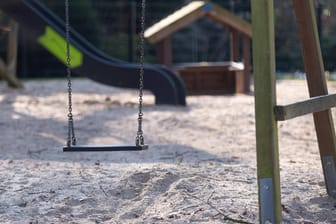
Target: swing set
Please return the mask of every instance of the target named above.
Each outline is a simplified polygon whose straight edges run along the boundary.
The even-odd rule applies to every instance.
[[[256,138],[257,142],[257,166],[259,194],[259,217],[260,223],[281,223],[282,215],[282,211],[280,191],[280,180],[278,146],[277,122],[286,120],[303,115],[313,113],[316,132],[326,187],[328,195],[336,198],[336,170],[335,166],[336,154],[336,143],[335,132],[330,108],[335,106],[336,98],[336,94],[329,95],[324,74],[324,68],[318,35],[316,22],[314,0],[293,0],[294,9],[305,70],[306,70],[309,93],[311,98],[303,101],[286,105],[277,105],[276,101],[275,68],[274,25],[274,0],[251,0],[252,10],[253,46],[253,62],[255,93]]]
[[[330,95],[328,93],[324,71],[323,61],[318,37],[313,0],[293,0],[293,3],[299,35],[305,69],[307,74],[307,80],[309,89],[310,99],[286,105],[277,105],[276,100],[274,30],[274,0],[251,0],[252,10],[253,48],[253,67],[254,71],[256,128],[257,158],[258,191],[259,199],[259,217],[260,223],[281,223],[282,209],[281,202],[277,126],[277,122],[286,120],[303,115],[313,113],[315,126],[326,187],[328,195],[336,198],[336,170],[335,166],[336,152],[336,141],[334,127],[330,108],[335,106],[336,94]],[[140,58],[139,95],[138,129],[135,144],[122,146],[114,145],[76,145],[76,141],[72,111],[72,90],[70,65],[71,61],[70,55],[69,18],[69,2],[65,0],[66,22],[67,62],[68,96],[69,103],[68,108],[68,139],[63,151],[123,151],[142,150],[148,148],[144,141],[142,126],[142,112],[144,47],[145,5],[145,0],[142,0]]]
[[[73,114],[72,113],[72,86],[71,65],[70,42],[70,27],[69,4],[69,0],[65,0],[65,15],[66,55],[66,69],[68,85],[68,136],[66,144],[63,148],[64,152],[90,152],[99,151],[136,151],[143,150],[148,148],[144,141],[142,126],[143,118],[143,103],[144,73],[144,41],[145,19],[145,0],[142,0],[141,7],[141,21],[140,44],[140,54],[139,89],[138,119],[138,128],[135,141],[135,144],[123,145],[77,145],[77,142],[75,134]]]

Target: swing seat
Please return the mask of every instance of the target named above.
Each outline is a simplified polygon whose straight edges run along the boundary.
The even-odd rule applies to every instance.
[[[73,145],[71,146],[64,146],[63,148],[63,152],[87,152],[106,151],[139,151],[143,150],[148,149],[148,145],[104,145]]]
[[[149,145],[137,145],[140,143],[144,144],[144,139],[142,135],[142,119],[143,113],[142,111],[143,105],[142,101],[144,84],[143,82],[144,66],[144,34],[145,4],[145,0],[142,0],[141,29],[141,33],[140,37],[141,41],[140,60],[139,85],[139,99],[138,124],[138,128],[136,140],[134,145],[76,145],[76,141],[74,131],[74,125],[72,111],[72,89],[71,70],[74,66],[71,66],[70,41],[70,35],[69,12],[69,0],[65,0],[65,26],[66,58],[66,66],[68,86],[68,136],[67,145],[63,147],[63,152],[91,152],[114,151],[138,151],[147,149]]]

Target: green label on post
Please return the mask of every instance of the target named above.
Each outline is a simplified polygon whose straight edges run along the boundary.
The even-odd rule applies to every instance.
[[[66,48],[66,40],[53,29],[51,27],[47,26],[43,35],[38,38],[38,42],[63,63],[65,64],[67,63]],[[83,54],[76,48],[72,45],[70,43],[70,53],[71,63],[70,67],[75,68],[81,66],[83,62]]]

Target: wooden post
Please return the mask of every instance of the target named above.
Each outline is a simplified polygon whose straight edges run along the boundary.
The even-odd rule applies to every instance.
[[[236,62],[240,61],[240,36],[238,31],[233,29],[231,29],[230,32],[230,61]],[[244,91],[244,73],[240,72],[235,72],[235,77],[234,75],[235,81],[235,93],[243,93]]]
[[[327,86],[324,72],[324,68],[318,35],[315,13],[314,2],[313,0],[293,0],[296,18],[304,64],[306,72],[309,91],[311,97],[319,96],[328,94]],[[335,166],[336,154],[336,142],[333,121],[330,109],[324,111],[315,113],[313,115],[322,164],[328,194],[336,198],[336,170]]]
[[[230,33],[230,60],[233,61],[238,62],[240,57],[239,51],[239,47],[240,37],[239,33],[235,30],[232,29]]]
[[[7,82],[10,87],[17,88],[21,88],[22,86],[21,82],[17,79],[16,75],[17,63],[17,59],[18,37],[18,25],[14,20],[10,20],[9,25],[10,28],[8,36],[7,58],[7,64],[0,59],[0,77],[7,81]]]
[[[158,62],[165,65],[169,68],[172,67],[172,52],[171,41],[171,37],[169,36],[165,38],[157,43],[157,54]]]
[[[251,0],[252,12],[253,44],[253,59],[255,94],[256,139],[257,149],[257,169],[259,193],[259,213],[260,223],[281,223],[281,206],[280,185],[278,143],[277,122],[273,111],[276,104],[275,75],[275,58],[274,35],[274,5],[273,0]]]
[[[10,76],[16,76],[17,65],[17,61],[18,41],[18,25],[15,21],[11,20],[10,22],[11,32],[9,32],[8,42],[7,55],[7,69]]]
[[[250,41],[251,43],[250,37],[243,35],[243,54],[244,72],[244,87],[243,89],[244,93],[249,93],[250,91],[250,82],[251,64],[251,60],[250,45],[251,47]]]

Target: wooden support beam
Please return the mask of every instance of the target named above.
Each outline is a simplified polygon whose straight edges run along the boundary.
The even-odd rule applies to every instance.
[[[18,38],[18,25],[14,20],[10,20],[9,25],[10,29],[9,30],[8,38],[7,57],[7,64],[2,60],[0,58],[0,77],[7,81],[9,87],[18,88],[24,87],[20,81],[16,76],[17,64],[17,60]]]
[[[277,105],[274,110],[276,118],[278,121],[282,121],[291,119],[300,116],[308,114],[313,113],[324,111],[336,106],[336,94],[331,94],[333,95],[325,95],[321,96],[313,97],[307,100],[302,101],[286,105]]]
[[[230,32],[230,61],[236,62],[240,61],[240,35],[238,31],[234,29],[231,29]],[[244,76],[243,72],[236,72],[235,79],[235,93],[243,93],[244,91]]]
[[[317,28],[316,21],[314,2],[313,0],[293,0],[293,2],[296,18],[297,25],[305,69],[307,74],[308,89],[311,97],[329,94],[328,93],[324,72],[324,68]],[[336,198],[336,166],[335,168],[336,160],[336,142],[335,133],[331,111],[330,109],[313,114],[316,132],[325,179],[328,194]]]
[[[173,64],[172,51],[171,40],[171,36],[167,36],[167,37],[163,39],[156,44],[157,55],[157,59],[159,64],[163,64],[167,66],[169,68],[171,68]]]
[[[250,24],[236,15],[216,4],[214,3],[208,3],[209,7],[213,8],[211,9],[213,10],[208,10],[206,16],[226,26],[228,26],[234,29],[247,36],[252,37],[252,33],[251,24]]]
[[[193,22],[201,17],[206,16],[215,21],[229,27],[230,28],[238,31],[238,32],[250,37],[252,36],[252,31],[250,23],[233,14],[229,11],[225,9],[214,3],[205,1],[192,1],[188,4],[160,21],[147,29],[145,32],[145,38],[151,43],[156,43],[164,38],[168,36],[185,26]]]
[[[203,7],[207,3],[203,1],[193,1],[191,3],[165,18],[159,22],[152,26],[148,28],[145,32],[145,38],[151,43],[155,43],[170,35],[186,25],[191,23],[206,14],[204,10],[203,11]]]
[[[244,72],[244,83],[243,92],[245,93],[249,93],[250,91],[250,86],[251,68],[251,40],[249,36],[244,35],[242,36],[243,42],[243,54]]]
[[[16,76],[10,75],[12,73],[8,72],[8,71],[7,67],[4,62],[0,59],[0,78],[3,78],[7,83],[9,87],[16,88],[22,88],[23,86],[19,79]]]
[[[239,50],[240,44],[240,36],[237,30],[232,29],[230,32],[230,61],[232,61],[236,62],[240,61],[240,54]]]
[[[280,179],[279,166],[277,122],[273,111],[276,104],[275,77],[275,57],[274,34],[274,4],[273,0],[251,0],[252,10],[253,46],[253,59],[255,94],[255,109],[256,129],[257,165],[259,205],[259,217],[260,223],[281,223],[281,212],[282,214],[280,191]]]

